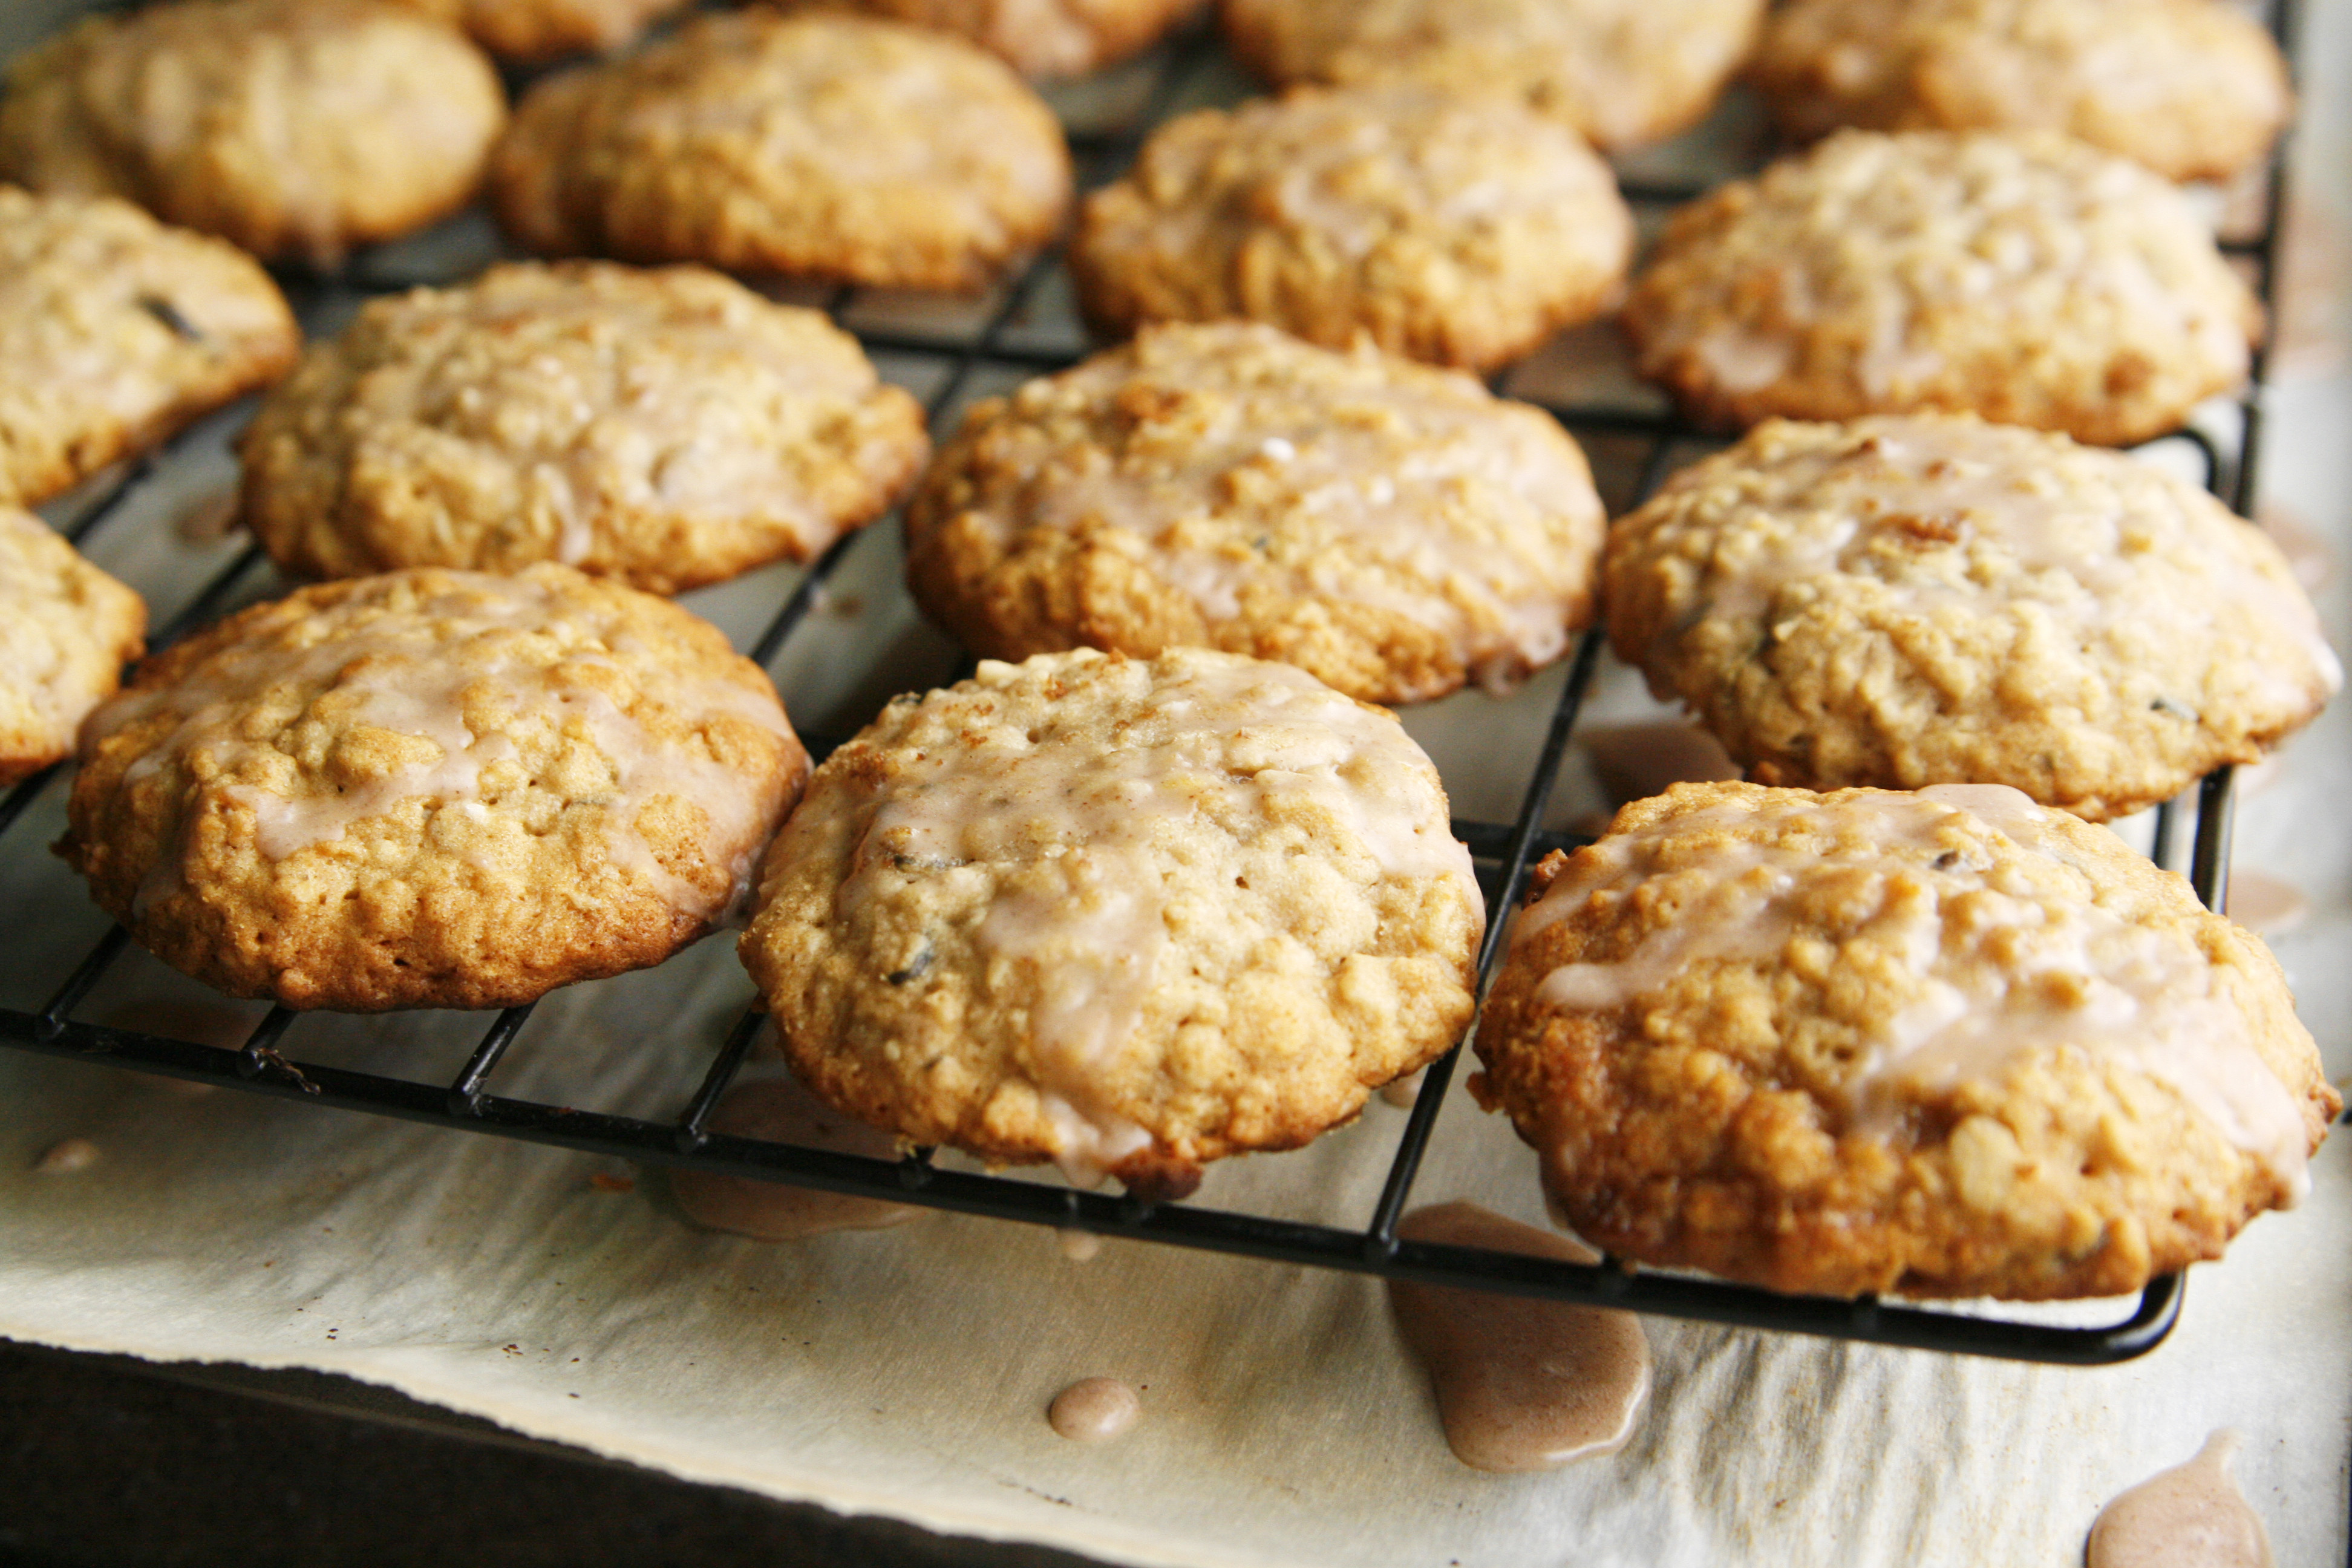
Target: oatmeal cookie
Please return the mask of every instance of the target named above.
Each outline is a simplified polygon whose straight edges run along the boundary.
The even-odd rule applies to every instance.
[[[505,59],[538,63],[581,51],[613,51],[635,39],[655,18],[682,8],[689,0],[392,0],[461,28],[484,48]]]
[[[709,625],[666,601],[547,563],[508,578],[426,568],[312,586],[236,615],[157,656],[88,723],[61,854],[89,879],[96,900],[163,961],[229,993],[301,1008],[495,1007],[523,1004],[558,986],[655,963],[718,924],[742,894],[758,855],[798,793],[808,765],[767,678]]]
[[[96,16],[21,58],[10,70],[0,109],[0,174],[45,193],[123,195],[168,221],[221,236],[263,258],[299,258],[331,266],[352,247],[393,237],[426,225],[468,202],[505,118],[504,92],[487,58],[446,26],[370,0],[175,0],[120,16]]]
[[[789,9],[811,3],[859,10],[961,35],[1002,58],[1022,74],[1036,80],[1076,77],[1122,60],[1145,49],[1201,8],[1205,0],[769,0]]]
[[[1171,646],[1207,646],[1294,663],[1351,696],[1389,702],[1431,700],[1473,680],[1499,690],[1559,656],[1588,618],[1604,514],[1581,451],[1546,413],[1490,395],[1476,381],[1362,348],[1343,354],[1306,345],[1269,327],[1229,323],[1149,328],[1132,343],[973,407],[924,479],[907,512],[909,584],[923,607],[980,653],[1008,658],[1085,645],[1149,656]]]
[[[2208,0],[1799,0],[1774,14],[1749,69],[1784,132],[1809,140],[1845,124],[1882,130],[2041,130],[2062,132],[2142,163],[2174,180],[2224,179],[2263,158],[2292,110],[2285,63],[2266,28],[2232,5]]]
[[[2261,307],[2218,251],[2209,229],[2173,185],[2133,163],[2052,134],[1845,132],[1750,180],[1727,185],[1676,213],[1631,290],[1623,316],[1643,374],[1667,384],[1698,417],[1743,426],[1776,414],[1811,420],[1936,409],[2064,432],[2099,445],[2130,445],[2176,427],[2195,402],[2242,382],[2262,321]]]
[[[1228,45],[1244,64],[1277,85],[1310,79],[1348,85],[1409,81],[1448,92],[1516,97],[1536,110],[1564,121],[1604,149],[1617,150],[1665,138],[1704,119],[1752,45],[1765,8],[1763,0],[1223,0],[1222,21]]]
[[[1345,349],[1360,335],[1413,358],[1484,372],[1522,356],[1559,328],[1600,314],[1622,278],[1633,248],[1633,221],[1609,169],[1572,131],[1505,99],[1466,99],[1409,84],[1339,89],[1297,89],[1282,98],[1192,112],[1159,128],[1125,177],[1087,199],[1069,261],[1087,316],[1118,336],[1147,321],[1244,318],[1274,323],[1317,343]]]
[[[726,268],[890,287],[973,289],[1058,230],[1071,198],[1073,169],[1054,114],[1006,65],[965,42],[938,32],[854,16],[750,12],[700,16],[634,56],[549,79],[526,96],[493,161],[492,191],[502,224],[525,247],[545,254],[605,254],[634,260],[698,260]]]
[[[278,288],[254,260],[220,240],[161,225],[135,207],[112,198],[42,197],[0,184],[0,500],[31,505],[69,488],[111,461],[145,449],[214,408],[286,373],[299,350],[300,331]]]
[[[371,302],[340,339],[313,347],[299,370],[268,399],[243,438],[245,521],[280,565],[296,574],[338,577],[419,564],[509,572],[552,559],[656,593],[675,594],[779,559],[805,560],[894,504],[929,452],[920,406],[903,389],[880,384],[859,346],[818,312],[771,303],[723,276],[688,266],[644,272],[606,262],[504,265],[457,289],[419,290]]]
[[[2341,683],[2341,668],[2282,552],[2203,490],[2123,454],[2080,447],[2065,437],[1946,416],[1879,416],[1843,426],[1767,422],[1735,447],[1680,472],[1649,502],[1612,528],[1601,595],[1618,657],[1647,672],[1654,693],[1684,701],[1760,784],[1812,786],[2001,784],[2095,821],[2170,799],[2214,766],[2258,762],[2266,747],[2310,721]]]
[[[1992,784],[1813,793],[1706,783],[1627,805],[1595,845],[1545,862],[1479,1026],[1474,1093],[1511,1115],[1568,1222],[1590,1241],[1643,1263],[1695,1267],[1782,1290],[2045,1299],[2123,1293],[2221,1249],[2255,1213],[2293,1204],[2310,1184],[2305,1163],[2341,1106],[2268,949],[2105,831]]]
[[[73,546],[37,518],[13,507],[0,506],[0,785],[9,784],[73,753],[78,727],[90,710],[117,689],[123,665],[142,652],[146,607],[138,595],[82,558]]]
[[[983,665],[971,681],[898,702],[825,763],[768,856],[741,955],[773,1010],[793,1071],[817,1097],[917,1144],[950,1143],[1001,1163],[1055,1160],[1077,1180],[1118,1175],[1131,1190],[1181,1196],[1198,1182],[1202,1163],[1234,1152],[1297,1147],[1357,1113],[1371,1089],[1441,1054],[1468,1021],[1483,903],[1434,770],[1391,715],[1339,696],[1295,668],[1188,648],[1148,661],[1087,650]]]

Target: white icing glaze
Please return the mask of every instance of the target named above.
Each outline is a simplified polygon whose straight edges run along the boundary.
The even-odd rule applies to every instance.
[[[1211,625],[1236,618],[1250,590],[1383,607],[1473,645],[1474,677],[1489,689],[1507,687],[1560,656],[1570,637],[1559,574],[1528,566],[1554,554],[1547,520],[1590,504],[1590,476],[1574,450],[1559,444],[1541,414],[1477,395],[1474,385],[1367,383],[1308,396],[1286,384],[1235,388],[1214,420],[1185,430],[1181,453],[1164,440],[1139,440],[1115,459],[1054,472],[1022,493],[1021,503],[980,513],[1003,544],[1028,527],[1069,530],[1087,521],[1121,530],[1139,563],[1190,599]],[[1345,540],[1353,557],[1393,565],[1396,579],[1330,556],[1288,563],[1203,523],[1239,505],[1273,508]],[[1487,524],[1505,531],[1500,548],[1465,548],[1433,521],[1468,487],[1494,495]],[[1045,384],[1037,396],[1062,395],[1054,387],[1116,384],[1133,370],[1108,361]],[[1210,374],[1181,363],[1155,369],[1155,380]]]
[[[1102,1104],[1092,1070],[1136,1028],[1166,948],[1167,898],[1157,862],[1165,827],[1206,817],[1245,832],[1266,821],[1319,814],[1336,824],[1338,847],[1367,854],[1385,877],[1450,879],[1482,919],[1484,907],[1467,849],[1451,837],[1426,759],[1392,717],[1360,706],[1292,667],[1210,655],[1160,688],[1155,707],[1105,745],[1099,734],[999,733],[961,755],[933,754],[907,769],[864,833],[836,905],[847,919],[872,895],[877,874],[910,863],[947,868],[978,864],[1031,867],[1036,880],[998,893],[973,935],[984,958],[1034,966],[1038,999],[1029,1018],[1043,1107],[1060,1141],[1055,1158],[1072,1180],[1088,1184],[1150,1142],[1150,1133]],[[986,660],[978,677],[984,685],[1013,679],[1014,667]]]
[[[1875,936],[1892,935],[1918,999],[1881,1026],[1844,1088],[1855,1127],[1869,1133],[1892,1131],[1908,1097],[1997,1077],[2012,1063],[2048,1049],[2077,1050],[2168,1084],[2233,1143],[2273,1173],[2291,1202],[2307,1191],[2306,1136],[2299,1106],[2256,1051],[2241,1012],[2216,986],[2212,967],[2184,937],[2136,925],[2095,904],[2050,905],[1998,874],[1981,879],[1933,870],[1955,826],[1996,830],[2023,850],[2061,859],[2043,809],[2006,785],[1945,785],[1916,793],[1871,792],[1829,805],[1810,795],[1712,806],[1634,833],[1613,834],[1578,854],[1513,929],[1515,947],[1592,900],[1617,901],[1656,875],[1703,867],[1710,879],[1690,892],[1675,924],[1654,931],[1622,960],[1557,966],[1538,983],[1538,997],[1554,1006],[1596,1012],[1628,1006],[1697,963],[1769,959],[1795,935],[1794,899],[1810,877],[1843,863],[1898,868],[1919,885],[1920,896],[1891,897],[1872,922]],[[1661,844],[1713,828],[1732,837],[1697,858]],[[1801,847],[1769,842],[1799,823],[1809,832]]]
[[[2086,633],[2102,633],[2130,612],[2143,571],[2141,531],[2161,521],[2147,514],[2195,503],[2200,497],[2159,495],[2154,473],[2104,501],[2087,500],[2074,485],[2038,468],[2011,429],[1948,419],[1882,423],[1852,447],[1830,447],[1779,461],[1772,482],[1776,493],[1811,499],[1811,510],[1760,527],[1724,527],[1720,517],[1699,517],[1684,525],[1721,531],[1708,563],[1707,587],[1714,615],[1731,619],[1765,616],[1788,585],[1839,571],[1877,579],[1892,608],[1924,613],[1938,605],[1983,602],[1989,578],[2005,582],[2000,592],[2026,594]],[[2302,643],[2332,690],[2341,686],[2342,669],[2307,599],[2233,555],[2209,549],[2207,588],[2212,601],[2244,604]],[[1880,545],[1891,532],[1940,530],[1951,548],[1885,553]],[[2299,706],[2303,689],[2297,671],[2272,671],[2257,665],[2247,675],[2273,688],[2269,700]],[[2000,570],[2010,562],[2028,575],[2018,584]]]
[[[562,614],[544,586],[530,579],[456,574],[465,591],[423,602],[415,613],[290,650],[278,646],[226,648],[173,687],[124,695],[90,716],[86,745],[164,710],[179,722],[124,772],[129,785],[174,766],[194,778],[213,780],[220,796],[253,813],[256,848],[273,862],[342,839],[351,827],[415,800],[478,824],[486,819],[485,797],[527,783],[513,734],[544,730],[594,746],[611,779],[593,802],[604,811],[604,844],[614,862],[699,919],[719,917],[747,883],[759,847],[755,819],[763,805],[731,770],[686,746],[655,744],[643,727],[583,675],[618,668],[605,654],[577,651],[551,666],[533,634],[549,630]],[[352,731],[368,728],[429,742],[434,755],[415,755],[386,771],[306,781],[321,786],[299,797],[235,777],[242,764],[275,748],[272,739],[248,737],[241,722],[254,700],[273,687],[320,688],[306,712]],[[638,814],[658,796],[678,796],[704,811],[713,861],[730,866],[736,893],[714,897],[663,867],[636,829]],[[791,732],[774,698],[725,679],[681,683],[679,705],[743,718],[782,735]],[[141,906],[181,885],[180,846],[159,860],[138,896]],[[498,714],[496,725],[476,731],[467,721],[473,715]]]

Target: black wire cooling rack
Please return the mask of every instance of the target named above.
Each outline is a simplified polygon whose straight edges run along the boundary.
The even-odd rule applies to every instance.
[[[286,1051],[301,1015],[273,1007],[236,1049],[83,1022],[75,1012],[128,949],[128,932],[116,925],[60,978],[38,1011],[0,1008],[0,1047],[187,1079],[286,1100],[613,1156],[1213,1251],[1437,1285],[1500,1291],[1734,1325],[2013,1360],[2079,1364],[2116,1363],[2151,1351],[2177,1323],[2184,1293],[2179,1275],[2155,1279],[2120,1320],[2092,1327],[1880,1301],[1793,1296],[1605,1258],[1592,1266],[1404,1239],[1397,1232],[1461,1049],[1433,1062],[1401,1132],[1370,1223],[1355,1229],[1179,1203],[1159,1203],[940,1167],[920,1149],[895,1162],[714,1133],[706,1122],[749,1056],[766,1016],[748,1005],[727,1033],[682,1116],[664,1122],[492,1094],[489,1081],[533,1009],[508,1008],[490,1021],[459,1073],[445,1084],[302,1061]],[[1537,859],[1589,840],[1543,826],[1574,729],[1601,658],[1602,638],[1590,631],[1578,646],[1511,821],[1455,820],[1494,915],[1478,954],[1481,995],[1496,968],[1508,920]],[[1019,325],[1059,264],[1052,253],[1029,263],[970,329],[947,332],[857,328],[857,290],[839,289],[822,303],[872,351],[929,362],[942,374],[927,403],[935,433],[978,376],[1048,374],[1083,356],[1036,343]],[[2231,772],[2225,768],[2154,814],[2150,856],[2178,869],[2179,828],[2194,818],[2187,870],[2199,897],[2218,910],[2226,897],[2232,813]],[[1186,101],[1210,61],[1213,45],[1201,34],[1163,51],[1118,129],[1072,135],[1082,169],[1097,182],[1121,170],[1150,127]],[[1633,501],[1654,490],[1678,448],[1708,437],[1673,416],[1602,400],[1559,401],[1535,395],[1576,437],[1636,447]],[[2234,443],[2191,427],[2167,438],[2193,446],[2209,488],[2244,513],[2254,495],[2267,343],[2258,349]],[[2254,221],[2223,243],[2268,304],[2278,266],[2284,153],[2266,170]],[[809,618],[857,535],[847,536],[809,568],[746,651],[766,667]],[[220,616],[266,562],[257,546],[223,567],[150,641],[159,647]],[[364,257],[341,279],[283,279],[305,322],[315,324],[337,291],[381,292],[444,277],[403,277]],[[129,467],[64,529],[78,543],[100,528],[175,458],[170,446]],[[0,799],[0,856],[42,853],[17,827],[30,805],[60,782],[61,768],[24,781]],[[1698,183],[1627,178],[1622,189],[1637,209],[1656,212],[1698,194]],[[2294,0],[2282,0],[2270,21],[2292,61],[2298,18]]]

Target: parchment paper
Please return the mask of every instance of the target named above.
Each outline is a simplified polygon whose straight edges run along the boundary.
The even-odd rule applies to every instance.
[[[2117,1489],[2189,1457],[2217,1426],[2247,1435],[2237,1468],[2286,1565],[2343,1563],[2352,1434],[2352,1136],[2324,1151],[2305,1207],[2257,1221],[2222,1263],[2193,1271],[2180,1330],[2144,1361],[2095,1372],[2016,1366],[1649,1321],[1660,1375],[1646,1424],[1624,1454],[1542,1477],[1493,1478],[1454,1463],[1374,1282],[1114,1240],[1079,1264],[1045,1230],[954,1217],[778,1247],[696,1231],[677,1218],[662,1175],[572,1154],[0,1053],[0,1336],[146,1357],[323,1368],[676,1474],[978,1535],[1036,1540],[1123,1562],[1196,1564],[2074,1563],[2096,1509]],[[2265,464],[2273,502],[2342,549],[2352,546],[2352,381],[2342,366],[2346,77],[2352,69],[2352,5],[2329,4],[2313,21],[2304,169],[2315,172],[2287,291],[2304,290]],[[674,1114],[751,989],[721,938],[649,973],[554,995],[540,1007],[493,1089],[635,1114]],[[2241,810],[2239,866],[2288,877],[2316,903],[2313,919],[2276,942],[2338,1081],[2352,1069],[2352,718],[2340,704]],[[950,655],[895,588],[896,541],[880,529],[860,542],[817,623],[773,668],[803,726],[853,725],[892,690],[939,679]],[[104,927],[70,875],[34,848],[60,827],[54,789],[0,852],[0,1002],[26,1007]],[[1360,1123],[1298,1152],[1214,1170],[1199,1203],[1357,1224],[1367,1215],[1402,1113],[1375,1101]],[[199,434],[91,550],[169,614],[236,544],[190,542],[172,524],[231,478],[220,436]],[[1457,815],[1506,818],[1557,677],[1500,707],[1474,695],[1409,714],[1454,788]],[[305,1018],[284,1045],[295,1058],[448,1078],[479,1032],[478,1017]],[[1466,1197],[1540,1224],[1531,1156],[1454,1090],[1415,1202]],[[79,1016],[231,1044],[259,1016],[133,954]],[[1043,1411],[1059,1387],[1100,1373],[1142,1387],[1146,1418],[1124,1439],[1087,1448],[1055,1437]],[[744,637],[793,580],[779,570],[691,599]],[[98,1163],[71,1175],[36,1172],[41,1152],[70,1135],[96,1144]],[[1603,717],[1654,712],[1622,670],[1598,694]],[[2322,595],[2339,647],[2352,642],[2342,580]],[[1596,803],[1572,776],[1560,819]]]

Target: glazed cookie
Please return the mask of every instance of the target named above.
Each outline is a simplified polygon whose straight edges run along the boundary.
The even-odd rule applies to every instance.
[[[774,1013],[793,1071],[819,1098],[916,1144],[950,1143],[997,1163],[1055,1160],[1078,1181],[1116,1174],[1133,1191],[1181,1196],[1218,1156],[1299,1146],[1358,1112],[1370,1090],[1443,1052],[1468,1022],[1483,903],[1434,770],[1391,715],[1339,696],[1295,668],[1190,648],[1145,661],[1086,650],[982,667],[971,681],[898,702],[824,764],[763,863],[755,914],[740,951]]]
[[[393,0],[465,30],[479,46],[504,58],[528,62],[542,61],[582,51],[610,51],[633,40],[656,18],[682,7],[688,0]]]
[[[963,36],[1003,58],[1026,77],[1043,79],[1079,76],[1139,53],[1202,7],[1203,0],[814,0],[840,8],[856,9]],[[782,0],[789,7],[807,0]]]
[[[524,1004],[558,986],[656,963],[721,921],[744,891],[757,856],[798,793],[807,764],[767,678],[709,625],[665,601],[550,564],[508,577],[423,569],[310,587],[234,616],[147,661],[130,688],[89,720],[60,853],[89,879],[97,901],[165,962],[227,992],[302,1008],[496,1007]]]
[[[1168,647],[1206,645],[1296,664],[1349,695],[1390,703],[1433,699],[1473,680],[1498,690],[1559,656],[1589,616],[1604,516],[1581,451],[1548,414],[1490,395],[1476,381],[1361,348],[1345,354],[1312,347],[1267,327],[1228,323],[1147,329],[1133,343],[974,407],[925,478],[907,512],[909,584],[921,605],[978,652],[1008,658],[1087,644],[1148,657]]]
[[[1564,121],[1603,148],[1614,150],[1659,140],[1705,119],[1727,79],[1749,52],[1764,9],[1764,0],[1367,0],[1349,5],[1322,0],[1223,0],[1222,18],[1227,43],[1244,64],[1277,85],[1307,80],[1349,84],[1411,82],[1453,93],[1514,96],[1536,110]]]
[[[1800,0],[1774,14],[1750,70],[1785,132],[1807,140],[1845,124],[1878,129],[2036,130],[2060,132],[2142,163],[2174,180],[2222,179],[2262,158],[2290,114],[2292,98],[2284,60],[2267,30],[2234,6],[2207,0]]]
[[[245,520],[279,564],[296,574],[337,577],[416,564],[509,571],[551,559],[664,595],[726,578],[778,558],[805,560],[893,504],[929,450],[920,406],[902,389],[880,384],[860,347],[818,312],[771,303],[725,277],[693,267],[641,271],[608,263],[508,264],[462,286],[373,300],[340,339],[318,346],[266,403],[243,438]]]
[[[1633,222],[1609,169],[1572,131],[1507,100],[1464,98],[1403,85],[1329,90],[1305,89],[1230,110],[1202,110],[1160,126],[1125,178],[1087,198],[1069,260],[1087,315],[1103,329],[1123,336],[1143,321],[1246,318],[1277,324],[1312,342],[1343,349],[1362,334],[1392,353],[1484,371],[1526,354],[1559,327],[1598,315],[1622,278],[1633,247]]]
[[[1676,213],[1632,289],[1623,316],[1643,374],[1668,385],[1698,417],[1745,426],[1772,415],[1837,420],[1874,413],[1943,410],[2064,432],[2096,444],[2128,445],[2175,428],[2196,401],[2243,381],[2263,313],[2180,193],[2158,176],[2126,161],[2052,134],[1846,132],[1751,180],[1725,186]]]
[[[332,265],[349,247],[404,234],[465,205],[506,117],[503,92],[489,62],[461,37],[420,16],[364,0],[175,0],[125,15],[95,17],[18,59],[0,104],[0,173],[46,193],[124,195],[169,221],[222,236],[263,258],[298,257]]]
[[[493,195],[507,230],[527,247],[546,254],[603,253],[637,260],[700,260],[726,268],[893,287],[971,289],[1056,231],[1070,202],[1073,170],[1054,114],[1004,64],[957,38],[924,29],[844,16],[749,13],[700,16],[634,57],[553,78],[529,93],[494,161]]]
[[[299,350],[300,333],[277,286],[253,260],[220,240],[162,226],[133,206],[108,198],[39,197],[0,184],[0,500],[36,503],[70,487],[109,463],[149,447],[209,411],[284,374]]]
[[[2123,1293],[2197,1259],[2214,1258],[2250,1217],[2307,1192],[2306,1163],[2340,1106],[2275,962],[2256,937],[2200,906],[2184,879],[2157,868],[2107,833],[1996,785],[1829,794],[1717,784],[1683,785],[1621,810],[1606,837],[1543,867],[1477,1030],[1481,1103],[1508,1111],[1570,1225],[1592,1243],[1642,1263],[1694,1267],[1781,1290],[2045,1299]]]
[[[77,728],[90,710],[117,689],[122,666],[141,653],[147,615],[141,596],[90,563],[39,519],[12,507],[0,506],[0,785],[9,784],[73,753]]]
[[[2341,683],[2341,668],[2282,552],[2203,490],[2122,454],[2080,447],[2065,437],[1948,416],[1875,417],[1843,426],[1768,422],[1734,447],[1686,468],[1610,532],[1601,595],[1618,657],[1644,669],[1655,695],[1681,699],[1759,783],[1811,786],[2001,784],[2095,821],[2172,798],[2212,767],[2259,761],[2264,748],[2310,721]]]

